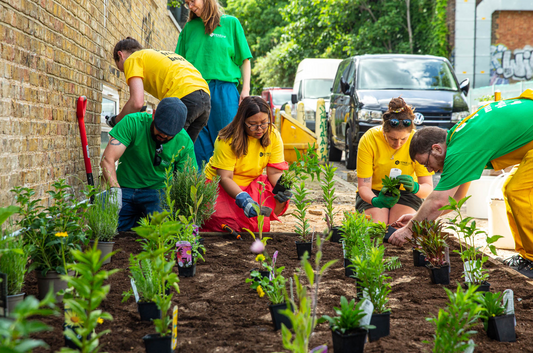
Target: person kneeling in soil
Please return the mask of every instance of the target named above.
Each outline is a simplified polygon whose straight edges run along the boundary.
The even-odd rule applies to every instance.
[[[409,155],[409,146],[414,133],[413,124],[414,115],[412,110],[401,97],[391,99],[388,109],[383,115],[383,125],[371,128],[363,135],[359,143],[357,164],[358,184],[358,190],[356,198],[356,210],[372,217],[375,222],[394,223],[401,215],[413,213],[421,206],[422,200],[433,190],[432,172],[428,172],[421,164],[411,159]],[[386,176],[395,177],[404,185],[400,187],[400,196],[391,196],[387,189],[383,187],[382,180]]]
[[[171,97],[162,100],[155,111],[153,116],[146,113],[136,113],[127,115],[109,132],[110,140],[103,154],[101,165],[104,179],[110,184],[114,199],[119,205],[119,218],[118,231],[128,231],[138,223],[139,219],[157,211],[162,213],[161,200],[163,196],[166,177],[165,170],[174,162],[174,170],[182,171],[189,157],[193,166],[197,168],[193,142],[183,128],[187,115],[187,108],[179,98]],[[120,162],[115,173],[115,164],[120,158]]]
[[[245,228],[258,232],[257,213],[255,207],[264,201],[264,206],[271,207],[273,211],[270,216],[264,219],[264,231],[270,231],[270,220],[275,220],[287,210],[290,195],[284,194],[273,195],[272,190],[279,180],[284,170],[288,169],[288,164],[284,160],[284,151],[281,136],[272,123],[272,113],[266,101],[259,97],[251,96],[244,98],[233,121],[227,126],[221,130],[215,143],[214,154],[206,166],[205,171],[207,178],[211,181],[216,175],[220,176],[220,182],[219,195],[216,202],[216,211],[203,227],[201,231],[222,231],[222,224],[226,224],[235,231],[240,232]],[[260,201],[260,188],[264,190]],[[263,171],[266,166],[267,174],[263,176]],[[265,186],[260,185],[261,181]]]

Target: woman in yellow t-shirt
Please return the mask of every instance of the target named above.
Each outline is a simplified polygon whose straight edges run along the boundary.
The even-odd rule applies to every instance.
[[[258,232],[257,215],[254,205],[258,206],[264,200],[264,206],[274,209],[270,216],[265,218],[263,231],[270,231],[270,219],[278,220],[277,216],[283,214],[288,206],[288,199],[287,194],[272,195],[272,190],[280,178],[284,170],[288,169],[288,164],[284,160],[283,142],[279,133],[272,124],[272,113],[266,101],[259,97],[250,96],[243,99],[232,122],[220,131],[214,147],[214,153],[205,169],[206,176],[211,181],[216,175],[220,176],[220,186],[214,214],[203,227],[201,231],[222,231],[222,224],[226,224],[235,231],[241,232],[244,227]],[[260,188],[263,189],[259,182],[265,183],[264,190],[260,201],[259,196]],[[266,175],[262,175],[264,168],[268,169]]]
[[[391,99],[388,109],[383,115],[383,125],[371,128],[363,135],[359,143],[357,164],[358,188],[356,199],[356,209],[372,217],[375,222],[379,221],[389,224],[394,223],[401,215],[415,213],[421,205],[423,198],[427,197],[433,189],[432,174],[418,162],[411,160],[409,153],[409,146],[414,132],[413,123],[414,115],[412,110],[401,97]],[[396,177],[402,184],[399,197],[389,196],[387,190],[383,187],[382,180],[385,176]]]

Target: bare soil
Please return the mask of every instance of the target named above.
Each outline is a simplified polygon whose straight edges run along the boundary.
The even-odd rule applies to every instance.
[[[180,279],[180,294],[175,295],[173,302],[179,306],[178,337],[178,352],[185,353],[244,352],[283,352],[281,333],[273,330],[266,297],[260,298],[245,282],[250,270],[258,265],[249,249],[252,240],[248,237],[241,241],[224,236],[204,235],[207,251],[204,262],[199,262],[196,277]],[[391,319],[391,335],[366,345],[365,352],[429,352],[431,347],[421,341],[431,339],[435,329],[425,318],[437,314],[438,310],[446,305],[447,299],[443,286],[430,284],[426,268],[413,267],[410,249],[400,249],[387,244],[386,256],[399,256],[403,265],[400,269],[390,272],[392,279],[392,291],[390,295]],[[100,329],[111,329],[112,333],[102,337],[102,351],[115,352],[145,352],[142,337],[155,331],[152,323],[140,322],[134,298],[121,305],[121,294],[130,287],[127,268],[129,253],[139,253],[140,248],[133,233],[123,233],[116,240],[116,249],[121,249],[104,269],[119,268],[124,270],[114,275],[110,281],[111,291],[101,308],[111,313],[115,321],[104,323]],[[512,288],[515,293],[517,343],[499,343],[488,338],[483,330],[481,323],[476,326],[478,333],[472,336],[477,345],[475,352],[532,352],[533,294],[531,281],[493,261],[488,265],[493,292]],[[340,259],[325,275],[320,286],[318,314],[334,315],[333,306],[339,306],[340,296],[355,297],[356,293],[354,280],[345,276],[341,259],[342,253],[340,244],[327,242],[324,247],[324,260]],[[275,236],[268,244],[269,254],[279,249],[278,266],[286,266],[284,276],[290,277],[299,265],[294,244],[295,236],[287,234]],[[40,333],[37,337],[45,340],[52,350],[35,350],[39,352],[60,350],[64,342],[61,330],[63,317],[49,317],[42,320],[54,328],[52,332]],[[312,348],[325,343],[332,348],[331,334],[327,324],[320,324],[316,329],[311,341]],[[451,285],[445,287],[455,290],[457,282],[461,282],[461,262],[457,254],[451,252]],[[36,273],[30,273],[24,288],[26,294],[37,295]]]

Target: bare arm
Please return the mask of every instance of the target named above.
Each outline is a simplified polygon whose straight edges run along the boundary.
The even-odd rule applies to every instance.
[[[105,150],[104,151],[100,165],[101,166],[104,179],[109,183],[110,187],[120,187],[116,175],[115,164],[123,154],[127,147],[117,140],[115,138],[111,137]]]
[[[216,169],[217,175],[221,176],[220,177],[220,184],[222,187],[226,192],[230,196],[235,199],[235,198],[242,190],[236,183],[233,179],[233,171],[218,169]]]
[[[358,178],[358,188],[359,196],[366,202],[370,204],[372,203],[372,199],[377,196],[372,190],[372,177],[368,177],[370,178]]]
[[[276,185],[279,179],[283,173],[283,171],[279,169],[271,167],[267,167],[267,176],[270,183],[273,187]]]
[[[418,193],[414,194],[418,197],[424,199],[433,191],[433,179],[431,175],[430,176],[426,176],[420,177],[418,178],[419,188],[420,186]]]
[[[115,119],[116,122],[118,122],[125,116],[129,114],[139,112],[142,107],[144,103],[144,88],[143,79],[139,77],[133,77],[129,79],[130,97],[120,112]]]
[[[239,103],[240,104],[244,98],[249,96],[250,88],[251,68],[251,64],[249,59],[245,59],[242,64],[240,68],[243,82]]]

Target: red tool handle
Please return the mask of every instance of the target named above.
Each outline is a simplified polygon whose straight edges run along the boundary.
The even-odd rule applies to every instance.
[[[87,102],[87,98],[84,96],[80,96],[77,101],[77,117],[79,125],[84,160],[87,176],[89,186],[94,184],[92,173],[92,169],[89,152],[88,142],[86,132],[84,119],[86,111]]]

